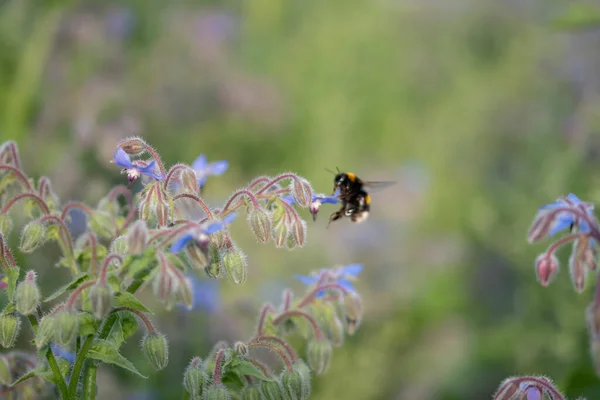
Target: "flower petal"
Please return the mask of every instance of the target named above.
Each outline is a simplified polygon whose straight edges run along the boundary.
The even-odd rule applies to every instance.
[[[355,277],[359,275],[363,268],[363,264],[350,264],[343,267],[341,273],[342,277],[344,275],[349,275]]]
[[[71,364],[73,364],[75,360],[75,354],[59,346],[52,342],[51,346],[52,352],[57,356],[63,357],[64,358]]]
[[[222,175],[228,169],[228,165],[229,165],[228,161],[223,160],[212,163],[206,169],[208,174],[217,175]]]
[[[351,292],[355,292],[355,289],[352,283],[349,281],[345,279],[338,279],[336,283],[343,287],[345,289]]]
[[[568,213],[562,213],[557,216],[553,224],[548,233],[548,237],[552,237],[557,233],[564,230],[569,228],[569,226],[575,221],[572,215]]]
[[[213,221],[209,223],[208,223],[206,227],[203,229],[205,233],[209,235],[217,232],[223,229],[225,225],[224,222],[220,221]]]
[[[193,234],[189,233],[184,235],[179,238],[174,242],[173,243],[171,247],[170,252],[174,253],[178,253],[179,252],[186,247],[189,243],[189,242],[193,240]]]
[[[586,221],[580,220],[578,223],[578,228],[581,233],[589,233],[590,231],[591,230],[589,225]]]
[[[115,151],[113,155],[114,160],[116,165],[117,165],[123,168],[132,168],[133,166],[130,159],[129,155],[120,147],[118,147]]]
[[[228,215],[223,218],[223,222],[226,224],[231,224],[236,218],[238,213],[234,212]]]
[[[288,195],[283,197],[282,196],[281,200],[289,204],[290,205],[294,205],[295,203],[295,201],[293,195]]]
[[[574,204],[582,204],[582,201],[574,194],[570,193],[567,197],[567,199],[571,201]]]
[[[319,278],[316,276],[310,276],[294,275],[294,278],[306,285],[311,285],[317,282]]]
[[[207,160],[206,155],[202,154],[196,158],[192,164],[192,168],[198,172],[203,172],[206,168],[207,164]]]

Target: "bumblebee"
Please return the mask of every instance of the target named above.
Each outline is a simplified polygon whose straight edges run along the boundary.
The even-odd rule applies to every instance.
[[[369,194],[365,189],[367,188],[375,190],[382,189],[395,184],[395,182],[387,181],[364,181],[359,178],[353,173],[349,172],[343,173],[339,171],[335,176],[334,180],[333,195],[339,190],[338,197],[341,203],[341,208],[330,216],[328,225],[332,222],[340,219],[344,217],[350,218],[352,222],[358,223],[363,222],[368,218],[370,210],[371,198]]]

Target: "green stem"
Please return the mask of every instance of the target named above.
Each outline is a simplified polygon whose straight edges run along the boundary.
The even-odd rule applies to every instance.
[[[97,369],[98,367],[94,361],[88,360],[84,376],[84,386],[83,393],[84,397],[83,398],[91,400],[95,400],[97,391],[96,378]]]
[[[185,389],[184,391],[183,400],[189,400],[190,398],[190,396],[189,391],[188,393]]]
[[[57,382],[61,397],[64,400],[68,400],[68,390],[64,379],[56,362],[56,360],[52,351],[49,347],[46,352],[46,357],[49,365],[52,371]],[[34,334],[36,334],[38,329],[38,323],[37,319],[34,315],[30,315],[28,318],[32,327]]]
[[[77,355],[71,376],[71,380],[69,384],[69,392],[72,399],[76,398],[77,386],[81,371],[82,368],[86,359],[87,353],[92,347],[94,337],[91,335],[86,338],[86,339],[80,351]]]

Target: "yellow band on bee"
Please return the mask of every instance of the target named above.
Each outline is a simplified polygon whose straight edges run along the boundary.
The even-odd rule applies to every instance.
[[[356,179],[356,175],[353,173],[349,172],[345,174],[348,176],[348,177],[350,181],[354,182]]]
[[[368,205],[370,204],[371,198],[370,200],[370,195],[367,194],[365,197],[365,204]]]

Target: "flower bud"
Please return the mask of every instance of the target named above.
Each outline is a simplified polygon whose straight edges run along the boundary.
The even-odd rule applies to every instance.
[[[280,382],[276,381],[262,381],[260,384],[260,391],[262,395],[264,400],[280,400],[284,398],[284,393],[281,387]]]
[[[240,396],[240,400],[261,400],[261,394],[259,388],[253,385],[251,386],[247,386],[241,391]]]
[[[307,392],[311,391],[305,388],[306,385],[310,385],[310,381],[305,382],[305,375],[294,369],[290,370],[286,369],[281,375],[280,379],[282,388],[286,398],[292,400],[304,400],[308,398]]]
[[[342,347],[345,337],[345,332],[344,325],[331,305],[319,302],[320,303],[315,302],[315,305],[311,308],[311,312],[319,326],[325,335],[330,341],[333,347]]]
[[[304,208],[308,207],[312,199],[312,189],[310,183],[306,180],[302,178],[292,180],[292,185],[291,191],[295,201],[298,206]]]
[[[223,256],[222,262],[227,275],[232,282],[236,284],[241,284],[245,282],[247,278],[248,271],[248,267],[247,263],[246,256],[238,247],[234,246],[228,249]]]
[[[303,359],[298,358],[293,364],[294,370],[298,372],[301,375],[303,383],[303,393],[302,391],[303,398],[309,398],[311,393],[311,371],[307,364],[305,363]]]
[[[0,384],[3,385],[7,386],[11,385],[13,381],[12,376],[10,369],[10,365],[8,359],[4,355],[0,355]]]
[[[221,254],[217,248],[213,246],[209,246],[209,264],[205,268],[205,272],[209,278],[219,278],[221,275],[223,267]]]
[[[111,288],[105,283],[98,282],[92,286],[90,290],[90,296],[92,311],[94,315],[97,320],[103,320],[112,308],[113,304],[113,292]]]
[[[554,254],[549,256],[545,253],[538,256],[535,261],[536,277],[543,287],[547,287],[552,281],[557,274],[559,270],[559,264],[558,260]]]
[[[164,335],[156,332],[146,334],[142,340],[142,350],[148,361],[155,370],[162,370],[168,365],[168,346],[166,338]]]
[[[110,239],[114,236],[115,224],[110,214],[100,211],[95,211],[90,217],[89,222],[89,226],[91,230],[99,236]]]
[[[309,205],[309,210],[312,216],[314,222],[315,221],[316,221],[319,210],[322,203],[321,203],[320,199],[316,199],[315,201],[311,202],[310,207]]]
[[[184,373],[183,385],[186,390],[190,395],[191,399],[198,400],[202,398],[203,393],[205,386],[207,382],[207,375],[204,369],[203,361],[198,357],[194,357],[191,361]]]
[[[26,316],[34,313],[40,303],[41,294],[38,286],[36,282],[36,275],[35,271],[28,271],[24,280],[17,285],[14,296],[16,310],[21,314]]]
[[[332,356],[333,349],[330,342],[325,339],[319,340],[313,340],[308,344],[307,353],[307,357],[308,363],[316,375],[320,375],[326,372],[329,367]]]
[[[165,201],[159,201],[156,208],[156,212],[157,222],[159,227],[163,227],[167,226],[169,219],[169,215],[170,209],[168,203]]]
[[[188,167],[183,170],[180,175],[180,179],[183,187],[183,192],[185,192],[193,194],[197,194],[200,190],[197,177],[195,170]]]
[[[12,230],[13,225],[12,220],[8,214],[4,214],[0,213],[0,234],[6,237],[7,237]]]
[[[246,356],[248,352],[248,346],[243,342],[239,341],[234,344],[234,348],[237,354],[241,356]]]
[[[227,400],[231,399],[229,392],[225,386],[221,384],[217,385],[213,385],[208,387],[204,395],[203,400]]]
[[[569,270],[572,282],[575,288],[578,293],[582,293],[584,289],[588,270],[583,260],[578,258],[576,254],[572,254],[569,260]]]
[[[206,267],[209,263],[210,254],[209,251],[209,245],[210,241],[208,235],[201,233],[195,241],[195,242],[187,246],[186,247],[186,252],[191,265],[199,269]]]
[[[348,334],[351,335],[353,334],[360,324],[363,314],[363,305],[361,297],[355,292],[349,292],[344,295],[343,301],[344,303],[344,309],[346,316]]]
[[[519,385],[515,382],[514,378],[508,378],[501,384],[493,398],[500,400],[516,400],[522,397],[523,394],[520,389]]]
[[[127,243],[128,249],[130,254],[141,254],[146,248],[148,240],[148,229],[145,220],[138,220],[132,224],[127,233]]]
[[[110,253],[114,253],[120,255],[124,257],[128,254],[128,241],[126,236],[124,235],[118,237],[113,240],[110,246]]]
[[[254,208],[248,215],[248,221],[251,228],[255,236],[260,243],[267,243],[270,239],[271,231],[272,227],[271,220],[269,215],[266,211],[261,208]]]
[[[284,246],[285,246],[288,236],[288,231],[287,226],[285,223],[281,222],[277,224],[273,227],[272,235],[276,246],[276,247],[280,248]]]
[[[19,317],[14,313],[0,315],[0,345],[6,348],[10,348],[13,347],[20,331],[21,321]]]
[[[289,225],[289,229],[292,235],[294,240],[295,246],[299,247],[303,247],[306,243],[306,233],[307,227],[305,221],[299,218]]]
[[[37,333],[35,339],[35,343],[38,350],[48,344],[53,338],[55,334],[55,316],[52,314],[47,314],[41,319]]]
[[[126,138],[119,142],[117,146],[124,150],[127,154],[135,156],[139,156],[143,154],[145,150],[146,144],[144,140],[138,137],[132,137],[130,138]]]
[[[75,312],[67,309],[62,309],[55,314],[55,319],[54,323],[55,327],[54,336],[56,342],[60,347],[69,348],[79,333],[79,319]]]
[[[20,240],[20,250],[25,253],[31,253],[37,249],[41,245],[45,242],[46,238],[45,236],[46,232],[44,225],[37,220],[34,220],[25,225]]]

